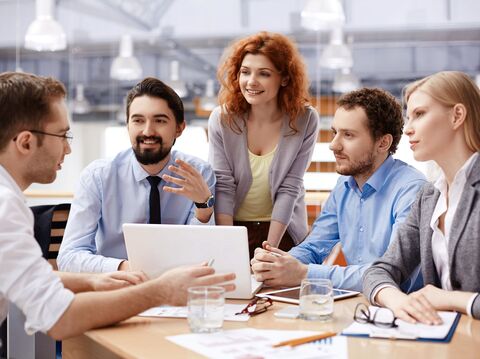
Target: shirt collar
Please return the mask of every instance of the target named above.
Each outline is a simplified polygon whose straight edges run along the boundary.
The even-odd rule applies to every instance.
[[[465,183],[467,176],[469,173],[473,163],[478,156],[478,152],[475,152],[462,166],[455,175],[452,185],[456,183]],[[445,193],[447,190],[447,183],[445,175],[443,171],[440,171],[440,177],[435,181],[434,186],[437,189],[442,193]]]
[[[390,154],[381,165],[369,178],[364,185],[363,190],[365,195],[369,193],[371,188],[371,192],[375,191],[379,191],[384,184],[395,162],[395,161]],[[347,188],[355,189],[358,188],[357,184],[353,176],[347,176],[344,182],[346,187]]]
[[[26,201],[25,195],[24,194],[16,182],[7,170],[1,165],[0,166],[0,183],[2,183],[7,186],[11,189],[25,201]]]
[[[134,153],[133,152],[133,148],[131,151],[131,155],[130,160],[132,164],[132,167],[135,180],[138,182],[145,180],[150,175],[149,173],[145,171],[136,158]],[[175,163],[176,155],[176,151],[172,150],[171,149],[169,161],[168,162],[163,168],[156,176],[160,177],[165,173],[170,174],[170,171],[168,169],[169,166]]]

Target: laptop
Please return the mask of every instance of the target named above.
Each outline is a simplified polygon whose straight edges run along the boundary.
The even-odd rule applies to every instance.
[[[260,289],[262,283],[256,281],[251,274],[249,254],[247,228],[240,226],[217,226],[183,225],[143,224],[131,224],[127,223],[123,225],[123,230],[129,263],[132,270],[145,272],[150,278],[154,278],[168,270],[179,266],[197,264],[213,260],[213,267],[217,273],[225,273],[234,272],[236,276],[235,283],[236,291],[226,293],[226,298],[237,299],[251,299]]]

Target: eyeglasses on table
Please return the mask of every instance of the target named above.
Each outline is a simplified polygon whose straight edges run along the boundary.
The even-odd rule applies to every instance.
[[[369,323],[382,328],[395,328],[399,326],[396,323],[397,318],[395,316],[392,310],[388,308],[380,308],[372,315],[367,305],[360,303],[355,307],[354,320],[359,323],[365,324]]]
[[[272,299],[268,298],[259,297],[255,297],[252,301],[247,304],[247,305],[241,312],[235,313],[236,315],[247,314],[251,316],[253,316],[266,312],[269,307],[273,305]]]

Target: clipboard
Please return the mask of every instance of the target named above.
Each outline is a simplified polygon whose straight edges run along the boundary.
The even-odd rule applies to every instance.
[[[438,312],[443,318],[448,316],[451,320],[448,331],[444,337],[434,337],[420,334],[424,331],[427,334],[428,328],[432,328],[434,327],[421,324],[407,324],[410,326],[423,326],[417,328],[426,328],[417,330],[416,333],[403,331],[400,324],[400,328],[388,329],[388,330],[376,328],[373,324],[366,324],[354,323],[342,331],[341,335],[347,336],[377,339],[404,340],[411,340],[427,342],[448,343],[450,342],[454,334],[461,316],[461,313],[443,312]],[[366,328],[360,333],[362,327]],[[452,316],[454,316],[453,321]]]

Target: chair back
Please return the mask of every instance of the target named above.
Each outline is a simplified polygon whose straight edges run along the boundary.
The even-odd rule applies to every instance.
[[[44,258],[46,258],[55,270],[58,269],[56,261],[61,243],[62,241],[70,209],[70,203],[62,203],[64,204],[35,206],[31,207],[35,219],[34,232],[35,237],[41,248]]]

